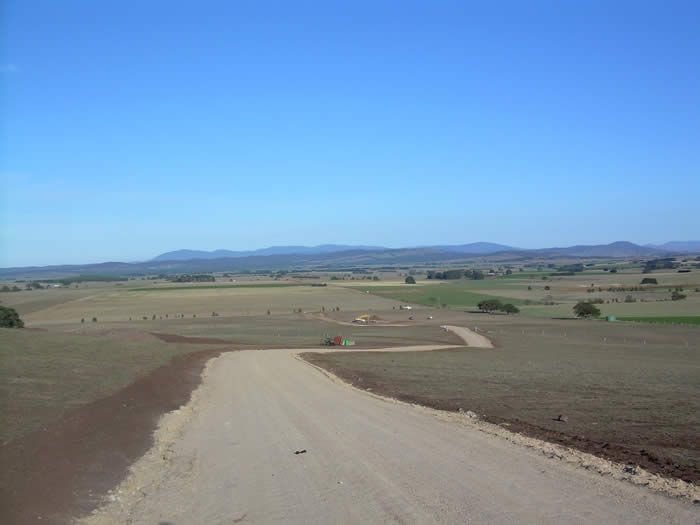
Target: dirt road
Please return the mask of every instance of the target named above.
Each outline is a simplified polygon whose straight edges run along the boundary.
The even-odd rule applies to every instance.
[[[463,327],[449,325],[445,325],[441,328],[451,331],[461,338],[469,347],[488,348],[493,348],[493,344],[490,339],[471,330]]]
[[[156,436],[158,444],[134,466],[134,472],[108,505],[85,522],[92,523],[180,524],[197,523],[569,523],[698,523],[700,510],[690,502],[673,499],[560,462],[468,426],[441,419],[409,405],[385,401],[338,383],[303,361],[291,349],[228,353],[209,362],[203,383],[186,407],[165,417]]]

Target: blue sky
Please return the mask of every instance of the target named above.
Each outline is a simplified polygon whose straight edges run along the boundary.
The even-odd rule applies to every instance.
[[[0,55],[2,134],[0,144],[0,266],[146,259],[171,249],[249,249],[279,244],[359,243],[397,246],[491,241],[526,247],[608,242],[623,239],[641,243],[700,237],[700,4],[696,2],[486,2],[213,2],[5,0]]]

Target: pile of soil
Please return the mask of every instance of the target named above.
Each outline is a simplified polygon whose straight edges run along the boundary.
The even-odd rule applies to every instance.
[[[168,364],[159,368],[112,395],[73,410],[61,419],[39,430],[0,446],[0,524],[68,523],[77,516],[84,515],[99,506],[104,496],[126,476],[129,466],[152,446],[152,435],[162,414],[172,411],[187,403],[194,389],[200,384],[202,371],[207,361],[225,351],[233,351],[237,348],[198,351],[176,357]]]
[[[150,334],[167,343],[203,344],[234,344],[234,342],[215,338],[199,337],[194,337],[163,333],[149,332]]]

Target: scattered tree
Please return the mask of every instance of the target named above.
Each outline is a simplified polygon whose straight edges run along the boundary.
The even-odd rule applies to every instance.
[[[502,303],[497,299],[488,299],[482,301],[478,303],[478,307],[480,311],[489,312],[499,310],[503,307]]]
[[[97,322],[97,317],[93,317],[92,320],[92,322]]]
[[[410,275],[405,278],[405,284],[416,284],[415,278],[412,276]]]
[[[646,277],[642,279],[641,283],[642,285],[646,284],[650,284],[657,285],[658,283],[656,278],[652,278]]]
[[[672,293],[671,298],[674,301],[686,299],[687,296],[686,295],[674,290]]]
[[[515,314],[519,313],[519,309],[514,305],[510,303],[505,303],[507,304],[503,304],[500,310],[505,313],[508,314]]]
[[[600,311],[594,304],[587,302],[578,302],[573,308],[574,312],[577,317],[597,317],[600,315]]]

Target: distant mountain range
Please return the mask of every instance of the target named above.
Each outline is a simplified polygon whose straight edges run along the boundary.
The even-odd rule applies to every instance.
[[[470,262],[515,263],[536,260],[594,258],[628,258],[661,257],[676,253],[700,253],[700,241],[675,241],[659,245],[641,246],[624,240],[603,245],[582,245],[537,249],[522,249],[495,243],[479,242],[469,244],[429,246],[393,249],[375,246],[357,246],[328,244],[310,247],[302,246],[279,246],[249,251],[216,250],[212,251],[180,250],[164,253],[149,261],[132,263],[114,262],[79,265],[63,265],[40,267],[0,268],[0,279],[41,279],[78,275],[116,275],[120,276],[187,273],[200,272],[222,272],[294,270],[340,270],[365,266],[384,267],[406,266],[417,264],[458,264]]]
[[[689,253],[700,252],[700,241],[671,241],[659,245],[649,244],[645,246],[651,247],[663,250],[675,252],[687,252]]]
[[[253,256],[278,255],[316,255],[352,251],[372,252],[387,251],[391,249],[378,246],[323,244],[316,246],[276,246],[249,251],[234,251],[222,249],[207,251],[182,249],[161,254],[152,259],[152,261],[169,261],[204,260],[224,258],[237,258]],[[427,249],[433,249],[445,252],[471,254],[488,254],[516,249],[505,245],[483,242],[470,243],[472,244],[456,245],[433,246],[423,247]]]
[[[387,248],[375,246],[360,246],[327,244],[309,247],[305,246],[275,246],[249,251],[234,251],[222,249],[211,251],[194,250],[184,249],[168,252],[159,255],[152,259],[152,261],[176,261],[200,259],[235,258],[252,256],[302,254],[318,254],[333,253],[352,250],[373,251],[386,250]]]
[[[628,257],[659,254],[665,252],[700,251],[700,243],[693,249],[694,241],[674,241],[661,246],[648,245],[644,246],[625,241],[619,241],[602,245],[579,245],[568,247],[533,249],[522,249],[500,244],[485,242],[455,245],[440,245],[393,249],[376,246],[360,246],[327,244],[309,247],[303,246],[278,246],[249,251],[216,250],[212,251],[180,250],[164,253],[154,258],[151,262],[174,261],[209,260],[225,258],[240,258],[256,256],[283,255],[318,255],[337,254],[347,252],[361,252],[367,255],[374,253],[392,253],[398,255],[408,250],[417,250],[437,254],[467,255],[480,256],[499,254],[515,254],[550,257],[557,256],[584,257]]]

